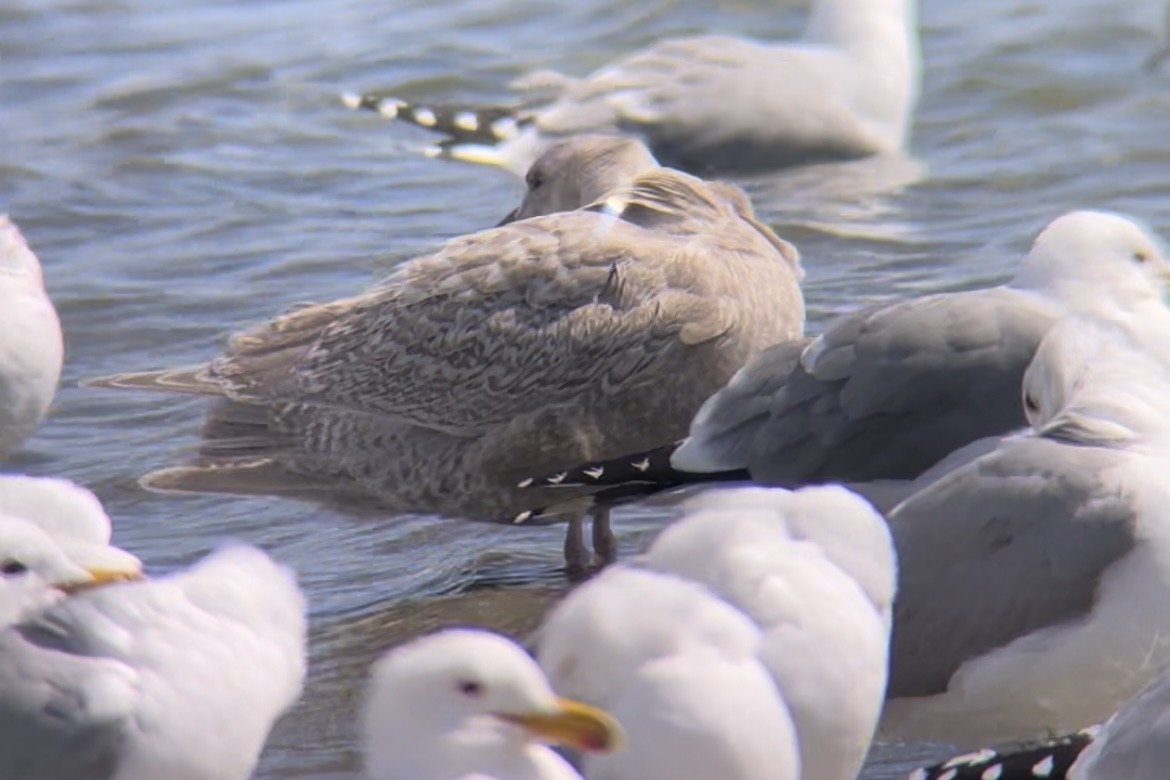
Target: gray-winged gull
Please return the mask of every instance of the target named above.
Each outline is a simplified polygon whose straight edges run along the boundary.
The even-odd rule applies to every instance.
[[[838,486],[808,488],[795,492],[773,488],[742,488],[711,491],[686,502],[684,517],[668,526],[648,549],[643,565],[705,584],[730,604],[743,611],[763,632],[758,656],[773,679],[792,716],[800,752],[801,776],[807,780],[854,780],[861,770],[883,705],[886,681],[887,653],[896,571],[892,542],[884,519],[865,501]]]
[[[647,778],[693,777],[726,780],[797,780],[800,776],[799,753],[790,715],[759,656],[763,635],[749,618],[701,585],[670,574],[615,565],[572,592],[551,611],[537,633],[537,657],[556,691],[604,708],[621,722],[628,739],[625,748],[612,754],[584,757],[583,774],[591,780],[643,780]]]
[[[0,632],[0,777],[28,780],[161,780],[244,780],[251,775],[272,724],[299,696],[305,671],[305,605],[292,575],[254,548],[236,547],[217,552],[187,570],[159,580],[111,585],[77,593]]]
[[[1152,351],[1167,351],[1170,311],[1164,302],[1170,267],[1156,239],[1140,225],[1119,215],[1081,210],[1059,217],[1042,230],[1010,282],[1001,287],[932,295],[869,307],[831,323],[817,340],[782,343],[759,354],[703,405],[682,445],[637,453],[553,473],[556,484],[568,487],[605,485],[612,491],[594,494],[596,504],[696,482],[737,479],[786,486],[828,482],[860,483],[875,480],[912,480],[956,450],[984,438],[1002,436],[1027,424],[1019,384],[1040,340],[1060,315],[1076,313],[1100,317],[1126,327]],[[531,480],[536,487],[550,484],[548,477]]]
[[[1038,745],[1002,751],[987,749],[954,758],[934,766],[917,770],[910,775],[910,780],[1021,780],[1045,778],[1052,780],[1164,780],[1170,761],[1170,671],[1164,670],[1136,696],[1121,708],[1107,722]]]
[[[17,448],[30,436],[48,410],[57,388],[63,362],[63,339],[57,313],[45,290],[41,266],[35,254],[31,251],[16,225],[5,215],[0,215],[0,460]]]
[[[1094,726],[1058,738],[1024,746],[1017,746],[1001,751],[985,748],[955,756],[933,765],[918,768],[909,773],[908,780],[1000,780],[1070,780],[1069,771],[1099,732],[1099,727]],[[1098,776],[1095,780],[1130,780],[1131,775]],[[1164,777],[1164,773],[1149,776],[1149,780]]]
[[[499,165],[522,175],[551,138],[612,128],[632,132],[644,139],[662,162],[691,170],[765,168],[899,151],[905,147],[921,83],[916,0],[813,0],[804,36],[796,42],[767,43],[723,35],[670,39],[604,67],[581,80],[548,73],[524,81],[553,89],[557,96],[534,108],[514,111],[499,108],[475,111],[412,105],[397,99],[347,94],[342,99],[351,108],[364,108],[448,135],[435,152],[457,159]]]
[[[230,338],[225,355],[194,369],[119,375],[92,382],[101,386],[200,393],[229,399],[210,410],[200,463],[152,473],[144,484],[166,490],[277,494],[313,498],[348,495],[390,512],[430,512],[475,519],[511,519],[547,502],[547,495],[517,486],[525,475],[665,443],[682,435],[697,408],[760,348],[802,333],[804,309],[798,282],[803,274],[796,250],[755,219],[742,191],[655,167],[586,209],[521,220],[450,241],[433,254],[410,260],[366,294],[297,310]]]
[[[446,780],[471,777],[487,780],[579,780],[580,775],[544,743],[562,744],[581,751],[602,752],[620,749],[622,737],[619,725],[601,710],[556,696],[538,666],[520,647],[501,636],[482,631],[453,629],[414,640],[387,653],[373,668],[363,719],[366,774],[372,780]]]
[[[1067,733],[1100,721],[1137,692],[1170,658],[1170,401],[1170,371],[1115,326],[1071,318],[1050,331],[1029,368],[1023,387],[1033,429],[1005,439],[994,451],[954,471],[899,505],[888,517],[899,557],[900,575],[892,640],[888,701],[879,733],[890,739],[942,741],[966,747]]]

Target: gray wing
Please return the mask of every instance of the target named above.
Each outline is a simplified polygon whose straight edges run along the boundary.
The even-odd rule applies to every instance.
[[[136,674],[127,666],[111,659],[89,657],[71,650],[84,650],[85,638],[74,648],[61,625],[31,623],[0,633],[0,777],[27,780],[108,780],[114,776],[135,694]]]
[[[1104,468],[1116,466],[1119,453],[1095,448],[1070,446],[1039,438],[1010,439],[994,453],[957,470],[898,506],[889,517],[899,561],[899,582],[891,647],[891,672],[887,697],[927,696],[944,692],[952,675],[965,661],[992,651],[1036,630],[1082,618],[1091,610],[1102,573],[1134,547],[1136,516],[1125,496],[1101,488],[1096,477]]]
[[[537,127],[546,134],[566,134],[614,126],[643,136],[661,162],[686,169],[737,168],[750,164],[787,165],[820,159],[863,155],[877,151],[877,146],[848,104],[841,84],[852,81],[847,62],[838,52],[814,47],[766,45],[732,36],[713,35],[665,41],[602,69],[587,78],[566,84],[561,99],[536,114]]]
[[[1159,676],[1109,720],[1070,770],[1068,777],[1072,780],[1164,780],[1170,765],[1170,671],[1164,670]]]
[[[747,465],[756,480],[778,485],[796,485],[816,482],[914,478],[952,452],[980,438],[1005,434],[1026,425],[1021,398],[1022,377],[1053,317],[1029,295],[999,288],[962,293],[942,294],[866,309],[836,322],[809,349],[798,366],[769,398],[769,415],[756,429]]]
[[[757,433],[768,420],[773,395],[782,391],[792,374],[799,369],[801,354],[813,339],[804,338],[772,346],[754,357],[732,377],[728,384],[708,399],[693,420],[689,438],[671,455],[671,465],[677,469],[700,473],[726,471],[746,468],[756,446]]]

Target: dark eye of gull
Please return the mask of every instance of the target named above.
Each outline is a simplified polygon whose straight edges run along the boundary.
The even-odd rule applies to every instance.
[[[481,695],[483,689],[481,684],[477,682],[469,680],[463,680],[458,683],[457,688],[462,695],[472,698],[475,698]]]
[[[7,576],[15,576],[27,572],[28,568],[25,564],[15,560],[8,560],[0,564],[0,574]]]

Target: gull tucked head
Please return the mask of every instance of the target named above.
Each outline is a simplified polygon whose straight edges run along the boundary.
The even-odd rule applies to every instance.
[[[538,660],[557,690],[594,702],[610,702],[630,683],[631,675],[648,662],[697,649],[736,660],[755,657],[760,641],[760,631],[742,612],[721,599],[703,585],[670,574],[623,567],[611,567],[572,592],[549,615],[538,631]]]
[[[1045,294],[1064,304],[1071,311],[1110,317],[1153,303],[1162,305],[1170,282],[1170,265],[1160,244],[1151,231],[1136,221],[1113,213],[1093,211],[1079,211],[1066,214],[1054,220],[1040,232],[1016,273],[1011,286]]]
[[[417,775],[428,775],[423,762],[430,760],[463,772],[474,771],[475,754],[521,749],[531,741],[563,744],[582,751],[603,752],[617,748],[621,734],[617,723],[600,710],[556,696],[536,663],[516,645],[501,636],[482,631],[457,629],[426,636],[390,651],[374,665],[364,716],[364,726],[368,773],[375,778],[408,776],[411,766]],[[467,763],[461,763],[460,752],[468,752]]]
[[[1030,425],[1036,432],[1104,444],[1128,442],[1170,436],[1170,369],[1135,342],[1128,332],[1111,323],[1083,317],[1068,317],[1052,328],[1043,340],[1025,374],[1022,388],[1024,408]]]
[[[859,586],[881,617],[890,618],[896,584],[896,559],[887,523],[868,502],[841,486],[816,486],[793,491],[778,488],[740,487],[706,491],[684,502],[685,516],[664,530],[646,553],[650,566],[708,583],[721,578],[711,567],[719,565],[711,550],[741,544],[765,558],[765,566],[775,565],[767,560],[769,540],[812,543],[824,557]],[[742,560],[735,565],[748,565]]]
[[[608,194],[628,185],[641,173],[659,167],[649,150],[638,140],[608,135],[581,135],[554,143],[530,167],[525,178],[527,191],[521,204],[499,224],[506,224],[512,221],[578,209],[602,199]]]

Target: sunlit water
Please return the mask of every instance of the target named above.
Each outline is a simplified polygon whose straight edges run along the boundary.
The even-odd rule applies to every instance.
[[[361,521],[278,499],[153,496],[136,487],[136,476],[181,461],[195,445],[202,405],[198,399],[78,389],[78,379],[108,372],[195,363],[212,356],[229,332],[299,302],[350,294],[393,265],[454,235],[495,223],[518,199],[520,184],[498,171],[425,160],[415,153],[427,140],[421,133],[340,108],[335,95],[345,88],[373,88],[407,98],[500,99],[507,80],[537,66],[580,72],[662,36],[718,30],[781,37],[798,31],[804,15],[795,1],[718,3],[506,0],[280,1],[6,0],[0,6],[0,209],[11,212],[40,256],[66,331],[68,362],[53,415],[12,467],[33,473],[66,475],[95,488],[116,520],[117,539],[160,572],[191,561],[228,537],[256,542],[296,568],[312,601],[313,668],[304,701],[275,729],[259,777],[355,777],[360,769],[353,722],[367,663],[384,647],[435,625],[476,622],[523,636],[560,588],[561,537],[558,528],[502,528],[427,519]],[[916,162],[831,166],[746,181],[765,217],[803,250],[812,328],[834,312],[890,295],[983,283],[1003,274],[1045,221],[1070,208],[1092,206],[1129,211],[1170,233],[1170,77],[1140,71],[1161,24],[1161,2],[983,0],[978,3],[922,0],[926,84],[914,141]],[[882,750],[865,777],[897,777],[939,746]],[[624,550],[638,549],[660,520],[645,510],[619,523]]]

